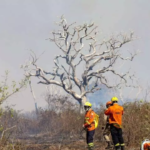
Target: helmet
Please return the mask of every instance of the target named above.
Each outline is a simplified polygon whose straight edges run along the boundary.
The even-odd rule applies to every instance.
[[[106,104],[106,106],[113,104],[112,103],[112,101],[108,101]]]
[[[92,107],[91,106],[93,105],[89,102],[87,102],[83,105],[86,106]]]
[[[111,100],[112,102],[117,101],[118,101],[118,98],[116,97],[112,97]]]

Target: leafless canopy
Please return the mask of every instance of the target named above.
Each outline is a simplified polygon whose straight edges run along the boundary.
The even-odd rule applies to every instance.
[[[32,56],[32,60],[27,64],[23,66],[24,70],[25,70],[26,76],[30,77],[33,76],[38,77],[41,79],[39,83],[48,85],[53,84],[57,85],[61,87],[68,93],[81,103],[84,98],[86,99],[87,93],[92,93],[100,89],[98,84],[103,84],[110,88],[114,88],[119,87],[123,84],[129,86],[127,81],[133,77],[129,75],[129,70],[123,74],[118,72],[115,68],[116,61],[124,62],[125,61],[132,61],[137,54],[137,51],[133,54],[129,52],[129,57],[124,57],[121,50],[124,44],[131,42],[134,38],[133,32],[131,32],[127,35],[121,33],[115,36],[111,36],[108,40],[104,40],[98,41],[98,36],[97,26],[93,23],[80,25],[76,25],[76,23],[68,24],[64,16],[61,16],[60,20],[57,24],[60,29],[52,32],[52,38],[48,38],[61,50],[60,55],[57,55],[54,59],[54,63],[55,67],[54,67],[53,71],[47,71],[37,65],[37,61],[38,59],[34,53]],[[110,84],[109,79],[113,76],[118,77],[119,81],[114,84]],[[30,69],[29,65],[36,68]],[[81,65],[85,66],[81,70]],[[91,82],[95,84],[91,87]],[[77,87],[79,92],[76,91]],[[66,63],[61,63],[63,61]]]

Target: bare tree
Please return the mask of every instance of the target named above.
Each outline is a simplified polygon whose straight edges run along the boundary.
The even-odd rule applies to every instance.
[[[119,88],[123,85],[130,86],[128,82],[129,79],[133,80],[134,75],[129,75],[129,70],[123,74],[118,71],[114,68],[117,61],[121,62],[128,61],[132,61],[137,54],[137,52],[133,53],[129,52],[130,56],[125,58],[122,52],[122,46],[134,40],[133,32],[126,34],[121,33],[115,36],[111,36],[108,40],[99,41],[97,36],[98,32],[97,30],[98,26],[94,25],[94,23],[79,25],[74,25],[77,23],[68,24],[64,16],[61,16],[60,20],[57,24],[61,29],[52,32],[52,38],[48,38],[61,50],[61,54],[56,56],[54,59],[54,63],[55,67],[54,67],[53,71],[47,71],[37,65],[37,61],[39,57],[37,58],[35,54],[31,55],[32,59],[30,59],[28,63],[22,66],[24,68],[26,76],[30,77],[32,76],[37,77],[41,79],[38,83],[47,85],[54,84],[61,87],[68,93],[74,97],[79,103],[81,107],[80,111],[82,112],[82,105],[86,102],[87,98],[86,97],[88,93],[93,93],[98,90],[100,90],[99,84],[103,84],[109,88]],[[115,84],[111,84],[109,80],[112,76],[116,76],[119,80]],[[91,88],[91,82],[95,84]],[[84,66],[81,70],[81,65]]]

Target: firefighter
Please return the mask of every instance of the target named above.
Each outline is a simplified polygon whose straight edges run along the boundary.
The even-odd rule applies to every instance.
[[[122,119],[123,111],[123,107],[118,105],[118,98],[116,97],[112,97],[111,102],[112,100],[112,106],[111,106],[105,110],[105,115],[109,116],[110,131],[111,133],[112,138],[115,148],[115,150],[120,150],[121,147],[121,150],[124,150],[124,140],[122,136]]]
[[[145,143],[144,146],[144,150],[150,150],[150,143]]]
[[[103,132],[103,136],[108,145],[107,146],[105,149],[109,149],[113,147],[112,146],[111,141],[109,136],[110,134],[110,127],[109,120],[109,116],[108,116],[104,114],[105,127]],[[109,108],[112,104],[111,100],[110,102],[109,100],[106,104],[106,108]]]
[[[141,145],[141,149],[139,150],[150,150],[150,140],[149,139],[145,139],[142,143]]]
[[[94,124],[95,113],[92,109],[91,106],[92,108],[92,104],[90,102],[86,102],[84,106],[85,112],[86,110],[85,117],[83,127],[84,128],[86,129],[86,141],[88,146],[88,150],[93,150],[94,148],[93,138],[95,131],[95,122]]]

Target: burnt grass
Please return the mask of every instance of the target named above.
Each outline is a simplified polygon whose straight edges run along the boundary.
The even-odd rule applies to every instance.
[[[39,112],[38,117],[35,117],[35,112],[30,113],[25,115],[15,111],[14,112],[13,118],[11,113],[8,109],[0,119],[0,120],[4,129],[0,131],[0,137],[3,131],[14,126],[17,127],[7,131],[3,136],[0,141],[0,150],[83,150],[87,149],[86,147],[85,132],[81,133],[84,118],[84,114],[81,116],[77,110],[71,110],[70,107],[58,113],[54,110],[44,110],[40,109]],[[123,122],[123,135],[125,142],[126,150],[135,150],[133,149],[139,150],[141,142],[145,139],[150,139],[150,103],[146,102],[130,102],[123,105],[124,109]],[[95,146],[95,150],[104,150],[106,146],[106,142],[104,141],[103,134],[103,128],[105,125],[103,117],[105,107],[101,106],[96,112],[100,116],[99,125],[96,130],[94,140]]]
[[[18,150],[20,149],[21,150],[86,150],[87,148],[86,142],[85,139],[85,132],[82,137],[73,137],[69,138],[64,136],[59,136],[59,135],[52,137],[51,137],[47,135],[31,135],[27,137],[23,137],[19,139],[17,139],[16,144],[16,150],[17,148],[17,142],[18,144]],[[107,145],[105,141],[104,140],[96,139],[94,140],[95,148],[94,150],[105,150],[105,148]],[[140,150],[140,147],[136,147],[136,148],[132,146],[128,146],[126,143],[126,150]]]

